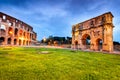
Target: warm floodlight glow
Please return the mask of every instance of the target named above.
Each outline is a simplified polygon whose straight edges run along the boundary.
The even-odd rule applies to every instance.
[[[9,34],[12,34],[14,32],[10,31],[9,30]]]
[[[19,39],[24,40],[24,37],[20,37]]]

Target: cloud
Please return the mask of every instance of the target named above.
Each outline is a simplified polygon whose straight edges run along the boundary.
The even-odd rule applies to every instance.
[[[1,6],[0,9],[1,11],[25,22],[31,25],[35,31],[38,35],[38,40],[39,40],[45,36],[53,35],[60,36],[71,36],[71,29],[72,25],[76,24],[77,23],[82,22],[89,19],[97,16],[109,11],[111,11],[115,17],[114,18],[114,26],[115,24],[114,33],[114,40],[116,40],[120,41],[119,37],[118,39],[118,34],[120,34],[119,29],[120,14],[118,12],[120,8],[119,7],[120,1],[118,0],[115,1],[111,0],[1,0],[0,5]]]

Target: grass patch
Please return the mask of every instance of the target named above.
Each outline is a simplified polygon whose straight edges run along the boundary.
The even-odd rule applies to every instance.
[[[13,48],[8,50],[1,48],[0,49],[0,80],[119,80],[120,78],[120,55],[110,54],[105,54],[93,52],[72,51],[71,50],[57,49],[39,48],[29,48],[15,47]],[[45,51],[47,51],[50,53],[46,54],[38,54]]]

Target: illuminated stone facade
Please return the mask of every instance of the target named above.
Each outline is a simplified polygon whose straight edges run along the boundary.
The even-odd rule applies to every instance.
[[[112,16],[111,12],[110,12],[103,14],[94,18],[88,20],[77,24],[72,26],[72,48],[77,49],[85,50],[89,49],[90,50],[101,51],[105,51],[112,52],[113,50],[113,26],[114,28],[112,21],[113,23],[113,14]]]
[[[17,19],[6,14],[0,12],[0,46],[5,45],[5,46],[8,45],[24,46],[29,45],[33,45],[36,41],[37,35],[33,30],[33,28],[29,25]]]

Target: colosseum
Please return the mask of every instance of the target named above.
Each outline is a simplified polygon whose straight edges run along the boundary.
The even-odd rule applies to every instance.
[[[76,49],[87,50],[103,51],[112,52],[113,50],[113,29],[114,27],[112,22],[113,20],[113,16],[111,12],[106,12],[108,13],[105,13],[101,15],[85,21],[74,25],[72,27],[72,48]]]
[[[4,13],[0,12],[0,46],[6,46],[10,45],[10,46],[12,45],[13,46],[17,45],[15,46],[24,46],[33,45],[36,41],[37,35],[33,30],[33,28],[29,25],[25,23],[24,22],[19,20]]]

